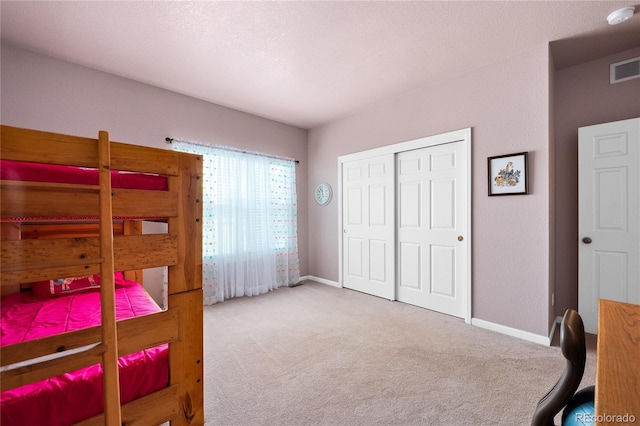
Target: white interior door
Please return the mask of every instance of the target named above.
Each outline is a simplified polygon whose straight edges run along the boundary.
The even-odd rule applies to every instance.
[[[467,193],[466,152],[464,143],[461,141],[398,153],[397,158],[397,171],[398,271],[397,300],[465,319],[467,312],[467,247],[468,241],[466,197]]]
[[[342,168],[343,220],[343,285],[348,288],[392,300],[395,299],[394,279],[395,271],[394,249],[395,245],[394,194],[394,154],[386,155],[343,163]]]
[[[579,275],[578,308],[584,322],[586,333],[597,333],[598,302],[601,298],[640,304],[640,127],[640,118],[579,128]]]

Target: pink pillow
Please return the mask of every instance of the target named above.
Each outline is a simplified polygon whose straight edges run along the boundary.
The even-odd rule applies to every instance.
[[[36,297],[46,297],[69,294],[94,288],[99,288],[100,284],[95,280],[94,276],[87,276],[83,277],[76,277],[43,281],[32,283],[31,287],[33,292]]]
[[[80,291],[84,291],[92,289],[99,289],[101,282],[99,273],[88,276],[56,279],[30,283],[34,296],[39,297],[47,297],[70,294]],[[122,272],[115,272],[114,277],[114,282],[116,287],[123,285],[125,280]]]
[[[116,287],[121,286],[125,283],[124,273],[120,271],[116,271],[114,274],[114,282]]]
[[[120,271],[116,271],[114,274],[114,283],[116,287],[121,286],[125,283],[124,273]],[[101,279],[100,274],[94,274],[92,277],[99,286],[101,282]]]

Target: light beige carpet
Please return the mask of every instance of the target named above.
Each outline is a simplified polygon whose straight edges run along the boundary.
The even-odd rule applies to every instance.
[[[566,363],[557,346],[547,347],[465,324],[462,320],[409,305],[321,284],[307,282],[296,288],[281,288],[265,295],[235,299],[205,308],[205,422],[209,425],[528,425],[537,401],[554,385]],[[589,347],[586,371],[582,386],[593,384],[595,373],[595,344],[592,339]]]

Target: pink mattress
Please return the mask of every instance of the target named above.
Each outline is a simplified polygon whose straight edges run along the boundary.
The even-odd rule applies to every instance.
[[[5,180],[53,183],[95,185],[99,185],[99,171],[95,169],[90,169],[70,166],[45,164],[6,160],[0,160],[0,179]],[[168,181],[166,176],[113,170],[111,174],[111,188],[168,191]],[[50,217],[1,217],[1,221],[26,221],[49,220],[95,220],[95,217],[64,217],[60,218]],[[113,217],[118,220],[131,219],[127,217]],[[147,217],[151,220],[162,219],[157,217]]]
[[[102,368],[100,364],[0,393],[0,422],[3,426],[20,425],[69,425],[103,412]],[[0,346],[3,346],[93,326],[100,323],[99,290],[94,289],[63,296],[36,299],[30,292],[13,294],[3,297],[0,303],[1,317],[1,335]],[[120,372],[121,403],[125,403],[167,386],[169,373],[167,344],[122,357],[118,361]],[[149,297],[139,284],[125,280],[116,290],[116,315],[119,320],[161,311]]]
[[[5,180],[78,184],[99,185],[99,173],[97,169],[90,169],[68,166],[33,163],[5,160],[0,160],[0,179]],[[112,188],[155,190],[167,190],[167,177],[150,174],[124,172],[114,170],[112,174]]]

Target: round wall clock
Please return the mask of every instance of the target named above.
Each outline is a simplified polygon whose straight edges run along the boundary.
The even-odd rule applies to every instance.
[[[315,194],[315,198],[316,202],[320,205],[327,205],[331,201],[332,195],[332,191],[331,186],[327,183],[321,183],[316,187]]]

